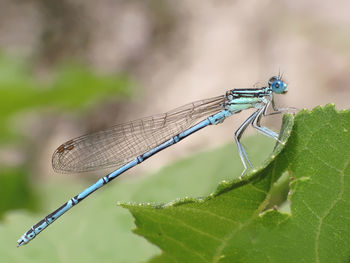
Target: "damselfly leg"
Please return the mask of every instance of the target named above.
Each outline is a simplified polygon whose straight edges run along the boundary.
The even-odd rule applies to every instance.
[[[234,137],[237,147],[240,158],[243,164],[244,168],[243,172],[242,172],[240,177],[242,178],[242,177],[245,173],[248,167],[247,166],[247,162],[251,169],[253,167],[249,159],[248,158],[246,153],[241,143],[240,142],[241,137],[246,129],[252,122],[255,119],[259,112],[259,111],[260,110],[256,111],[246,119],[243,123],[236,131],[234,135]]]

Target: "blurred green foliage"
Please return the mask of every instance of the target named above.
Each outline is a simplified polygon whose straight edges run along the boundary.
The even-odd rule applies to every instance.
[[[13,132],[7,122],[11,118],[17,113],[42,107],[51,107],[61,109],[75,110],[94,103],[111,95],[115,97],[130,95],[130,82],[126,76],[100,75],[82,65],[74,64],[65,64],[58,66],[56,70],[52,73],[52,78],[46,82],[39,80],[30,69],[29,65],[26,61],[16,58],[10,58],[4,55],[0,55],[0,103],[1,107],[0,116],[0,123],[6,124],[0,126],[0,143],[8,140],[13,137]]]
[[[0,203],[0,216],[2,217],[6,211],[21,208],[34,209],[37,205],[37,200],[32,192],[31,188],[29,186],[28,177],[27,179],[28,171],[23,167],[16,167],[10,168],[1,166],[0,181],[0,185],[2,190],[0,192],[0,200],[2,200]]]
[[[31,69],[30,63],[22,58],[16,58],[0,54],[0,146],[3,150],[2,155],[7,155],[7,150],[15,146],[17,151],[21,151],[22,155],[29,156],[35,153],[29,152],[32,147],[28,147],[28,130],[18,130],[18,128],[14,123],[18,122],[18,116],[29,111],[39,114],[36,110],[49,107],[55,110],[77,110],[82,109],[112,95],[116,98],[123,96],[124,97],[131,93],[130,82],[126,76],[120,75],[115,76],[98,74],[85,66],[77,64],[62,64],[52,71],[49,81],[40,80]],[[8,210],[20,208],[35,208],[37,203],[35,197],[29,185],[29,177],[30,173],[29,164],[25,162],[29,162],[30,158],[23,158],[27,161],[16,166],[6,163],[0,159],[0,184],[2,188],[0,195],[1,200],[7,200],[4,202],[0,202],[0,217]]]

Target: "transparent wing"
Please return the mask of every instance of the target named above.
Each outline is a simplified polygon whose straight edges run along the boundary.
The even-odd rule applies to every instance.
[[[112,167],[120,167],[133,159],[185,130],[195,124],[200,120],[205,118],[221,110],[225,102],[225,96],[221,96],[190,103],[166,113],[152,116],[113,126],[106,130],[81,136],[67,142],[58,147],[54,153],[52,159],[52,165],[54,170],[58,172],[77,172],[90,171],[103,168]]]

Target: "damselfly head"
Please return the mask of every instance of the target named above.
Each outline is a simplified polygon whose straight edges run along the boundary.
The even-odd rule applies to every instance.
[[[284,82],[280,77],[274,76],[269,79],[268,84],[272,91],[277,94],[283,94],[287,92],[288,91],[287,87],[287,83]]]

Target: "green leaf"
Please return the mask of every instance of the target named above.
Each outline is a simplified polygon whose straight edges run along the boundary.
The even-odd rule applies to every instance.
[[[240,180],[236,179],[230,182],[221,184],[213,195],[199,199],[187,198],[163,205],[135,204],[121,204],[132,212],[137,227],[135,232],[161,248],[163,253],[150,262],[349,262],[350,256],[350,111],[337,112],[332,104],[323,108],[319,107],[310,112],[303,110],[295,118],[292,132],[285,148],[277,146],[269,162],[259,169]],[[290,191],[289,196],[290,212],[282,212],[277,209],[267,209],[277,180],[287,171],[290,179]],[[281,134],[284,141],[287,137],[291,126],[291,117],[286,117]]]

